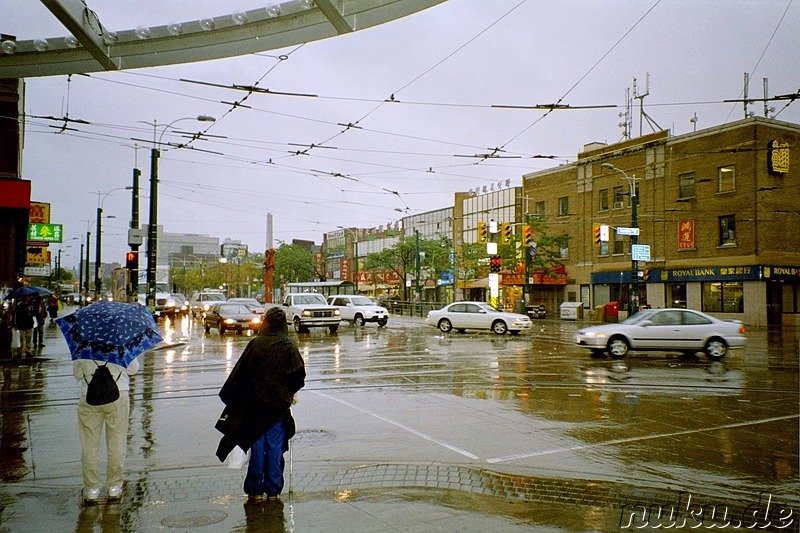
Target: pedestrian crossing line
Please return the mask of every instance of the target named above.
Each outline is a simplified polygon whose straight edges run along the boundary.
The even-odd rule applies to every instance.
[[[314,394],[336,402],[341,404],[396,427],[440,446],[464,456],[470,459],[477,460],[479,457],[468,451],[435,438],[429,435],[416,430],[400,422],[388,418],[379,414],[368,411],[349,402],[318,391],[308,391],[308,393]]]
[[[793,414],[782,416],[734,423],[697,429],[691,429],[665,433],[661,433],[643,436],[630,437],[615,439],[594,443],[569,446],[552,449],[542,450],[487,459],[486,462],[492,464],[514,461],[516,460],[588,449],[613,445],[630,443],[648,440],[693,434],[711,432],[726,429],[756,425],[787,420],[800,418],[800,414]]]

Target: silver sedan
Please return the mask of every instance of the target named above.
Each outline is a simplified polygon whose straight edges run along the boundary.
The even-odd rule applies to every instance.
[[[461,333],[468,329],[479,329],[490,330],[499,335],[504,335],[507,331],[514,335],[532,328],[532,321],[525,315],[499,311],[487,303],[481,302],[455,302],[443,308],[429,312],[426,319],[426,323],[440,329],[443,333],[448,333],[454,329]]]
[[[574,339],[579,346],[590,349],[594,353],[599,355],[607,351],[613,358],[622,358],[631,350],[644,350],[677,351],[692,355],[699,351],[704,351],[710,360],[720,360],[727,352],[729,348],[741,348],[746,344],[745,329],[740,320],[722,320],[707,314],[691,309],[648,309],[640,312],[617,324],[609,324],[587,327],[578,331]]]

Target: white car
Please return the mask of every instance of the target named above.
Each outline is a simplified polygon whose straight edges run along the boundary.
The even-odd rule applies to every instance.
[[[317,293],[289,293],[284,296],[282,303],[288,319],[293,325],[296,333],[308,333],[310,327],[327,327],[332,335],[336,332],[341,321],[339,309],[328,304],[324,297]]]
[[[384,307],[378,305],[371,299],[365,296],[355,295],[331,295],[328,299],[329,304],[338,308],[341,314],[341,319],[348,321],[357,326],[362,326],[367,322],[376,322],[380,328],[387,324],[389,316],[388,310]]]
[[[441,330],[444,334],[454,330],[462,333],[467,329],[481,329],[490,330],[499,335],[504,335],[507,331],[514,335],[532,329],[532,323],[529,317],[525,315],[500,311],[485,302],[455,302],[439,310],[429,311],[426,319],[426,323]]]
[[[729,348],[740,348],[746,345],[745,329],[740,320],[723,320],[695,310],[675,308],[644,310],[617,324],[609,324],[587,327],[578,331],[574,339],[579,346],[590,349],[596,356],[608,351],[612,358],[622,358],[631,350],[677,351],[693,355],[699,351],[704,351],[709,359],[715,361],[724,357]]]

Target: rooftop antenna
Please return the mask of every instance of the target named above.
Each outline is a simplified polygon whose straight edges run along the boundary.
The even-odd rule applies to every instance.
[[[768,104],[769,97],[768,96],[768,78],[763,78],[763,90],[764,108],[763,110],[765,118],[769,118],[770,113],[774,113],[775,109],[774,107],[770,107]]]
[[[625,111],[618,114],[622,121],[617,125],[622,128],[623,135],[622,133],[623,140],[630,140],[632,135],[631,131],[632,129],[631,121],[632,117],[631,109],[632,101],[630,95],[630,88],[626,88],[625,103]]]
[[[645,119],[653,132],[660,131],[663,129],[644,111],[643,105],[644,97],[649,96],[649,72],[646,73],[645,89],[645,93],[639,95],[636,83],[636,78],[634,78],[634,83],[633,90],[635,99],[639,99],[640,103],[640,114],[639,135],[643,136],[643,121]]]
[[[695,112],[692,117],[689,121],[693,124],[693,131],[696,132],[697,123],[698,119],[696,113],[697,112]]]
[[[749,73],[745,72],[744,75],[743,101],[744,119],[748,118],[753,115],[749,111],[748,107],[750,103],[749,96]]]

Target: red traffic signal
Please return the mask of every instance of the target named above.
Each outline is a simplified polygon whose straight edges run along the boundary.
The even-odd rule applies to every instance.
[[[490,272],[495,273],[501,272],[502,264],[502,259],[500,255],[493,255],[490,259]]]
[[[532,239],[532,231],[530,226],[524,225],[522,228],[522,246],[527,247],[531,245]]]
[[[126,268],[130,271],[134,271],[138,270],[138,252],[132,251],[126,252]]]

